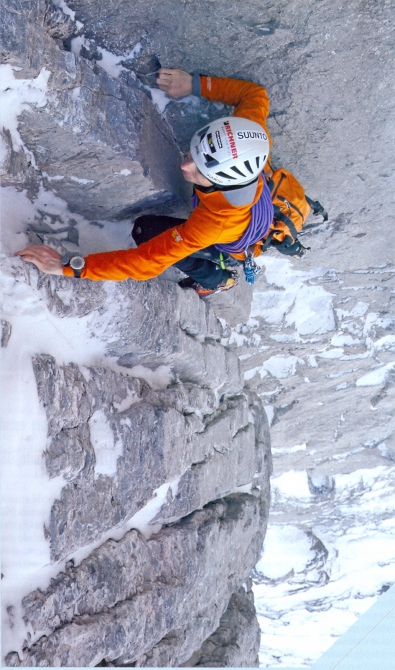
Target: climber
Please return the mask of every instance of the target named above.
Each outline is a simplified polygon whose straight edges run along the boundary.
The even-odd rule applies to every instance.
[[[180,165],[184,178],[194,185],[194,209],[187,220],[147,215],[136,219],[133,234],[137,248],[92,254],[83,258],[74,253],[60,254],[46,245],[29,246],[15,254],[25,261],[34,263],[41,271],[51,274],[96,280],[123,280],[130,277],[141,281],[160,275],[167,268],[174,265],[187,275],[187,279],[180,282],[180,286],[194,288],[200,297],[231,288],[237,284],[238,276],[232,265],[245,261],[254,244],[266,234],[273,219],[273,206],[267,185],[261,174],[268,157],[270,142],[266,122],[269,110],[269,100],[264,88],[251,82],[203,75],[192,75],[180,69],[160,68],[157,83],[160,89],[173,98],[181,98],[193,93],[214,102],[221,102],[234,107],[234,115],[209,122],[193,135],[187,159]]]

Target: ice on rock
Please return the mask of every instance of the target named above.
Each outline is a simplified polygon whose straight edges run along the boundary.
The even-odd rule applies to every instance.
[[[296,371],[298,365],[303,365],[304,361],[298,357],[292,356],[283,356],[279,355],[271,357],[264,363],[263,368],[268,372],[274,377],[278,379],[283,379],[294,375]]]
[[[377,385],[382,384],[386,381],[389,375],[395,368],[395,361],[389,363],[384,366],[380,367],[357,379],[356,384],[357,387],[369,386],[373,386]]]

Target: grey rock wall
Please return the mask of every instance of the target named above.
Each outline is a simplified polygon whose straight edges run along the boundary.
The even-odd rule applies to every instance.
[[[160,279],[144,283],[128,282],[86,291],[86,284],[55,277],[43,278],[32,268],[26,278],[40,292],[50,311],[65,318],[90,314],[95,335],[107,344],[109,364],[121,352],[118,369],[58,364],[52,356],[41,354],[34,357],[33,364],[40,402],[45,409],[48,425],[48,438],[43,457],[49,477],[63,476],[65,482],[60,495],[52,506],[49,525],[44,529],[53,562],[66,563],[47,589],[34,590],[22,600],[23,616],[31,635],[20,656],[10,652],[4,661],[10,667],[66,667],[104,665],[176,666],[187,661],[215,631],[223,629],[222,615],[231,619],[228,643],[221,638],[221,655],[232,664],[256,660],[259,637],[250,591],[248,604],[230,599],[248,580],[260,553],[268,516],[271,461],[267,420],[258,396],[244,391],[237,358],[220,344],[222,329],[209,304],[201,301],[193,291],[183,292],[175,283]],[[151,523],[156,534],[147,539],[136,530],[129,530],[119,540],[109,539],[151,500],[165,482],[175,482]],[[123,444],[113,477],[98,470],[92,423],[98,415],[112,435],[110,442]],[[128,376],[128,368],[143,363],[154,369],[166,364],[172,372],[168,388],[154,390],[141,378]],[[83,561],[71,558],[82,547],[88,556]],[[72,295],[66,306],[65,295]]]
[[[52,509],[50,526],[47,530],[51,546],[52,560],[64,559],[70,552],[95,540],[106,531],[130,518],[152,498],[156,489],[165,482],[171,482],[181,475],[176,497],[161,508],[158,523],[168,523],[183,517],[214,499],[224,496],[254,479],[267,466],[263,461],[262,448],[268,437],[262,422],[263,407],[241,394],[224,400],[219,406],[213,393],[195,385],[179,383],[160,393],[153,393],[142,380],[120,376],[106,369],[89,369],[90,383],[86,382],[78,366],[72,365],[59,370],[51,357],[40,356],[33,361],[41,403],[47,408],[49,444],[44,456],[50,476],[63,475],[68,482]],[[123,454],[118,460],[115,481],[105,475],[95,476],[95,455],[90,439],[89,422],[95,412],[104,413],[116,441],[123,443]],[[130,408],[119,412],[116,408],[128,394],[134,397]],[[249,412],[253,412],[258,417],[253,425]],[[243,444],[250,445],[243,455]]]
[[[58,667],[95,666],[105,659],[106,664],[157,667],[175,666],[189,658],[194,650],[216,629],[232,595],[249,574],[248,564],[255,560],[262,540],[260,499],[250,495],[241,494],[226,497],[166,528],[147,542],[133,529],[119,543],[110,540],[93,552],[78,568],[68,567],[45,592],[34,592],[24,599],[24,614],[35,629],[52,631],[34,644],[21,664],[16,654],[7,657],[7,664],[12,667]],[[239,550],[233,551],[236,542]]]
[[[91,314],[96,334],[107,346],[108,366],[63,366],[43,351],[33,359],[40,400],[47,411],[49,442],[42,447],[49,477],[64,476],[65,484],[45,531],[54,560],[66,559],[70,551],[90,542],[100,543],[83,562],[67,566],[48,589],[27,595],[23,611],[36,636],[21,658],[11,653],[7,665],[255,665],[258,634],[252,609],[240,591],[260,553],[267,520],[269,463],[269,435],[262,404],[273,414],[272,437],[276,449],[275,474],[299,468],[308,471],[310,484],[328,482],[319,495],[330,494],[333,475],[387,463],[394,459],[392,340],[382,340],[393,332],[393,203],[394,128],[392,122],[393,1],[353,0],[342,5],[328,1],[200,0],[126,1],[68,0],[76,19],[68,18],[48,0],[9,0],[2,9],[4,33],[2,40],[2,61],[22,69],[13,72],[17,78],[36,78],[44,66],[49,72],[46,106],[23,111],[18,128],[27,151],[15,151],[7,132],[8,157],[2,176],[3,184],[26,190],[32,199],[42,187],[65,199],[71,211],[85,215],[94,225],[106,219],[132,218],[143,211],[187,212],[188,190],[179,176],[180,151],[187,151],[190,135],[205,119],[223,115],[227,110],[204,101],[170,102],[161,115],[152,100],[152,71],[160,65],[254,80],[267,88],[272,102],[269,126],[273,141],[272,161],[293,171],[313,198],[319,198],[330,211],[330,221],[311,228],[302,241],[313,248],[302,262],[291,260],[290,276],[295,286],[324,289],[331,303],[326,312],[319,300],[311,308],[331,321],[300,332],[290,318],[295,302],[291,290],[270,274],[270,262],[255,288],[262,296],[262,310],[289,300],[279,320],[257,315],[257,325],[247,325],[251,296],[249,286],[211,300],[211,306],[163,279],[141,283],[99,284],[21,274],[20,281],[30,281],[54,315],[66,318]],[[100,539],[143,507],[159,485],[178,478],[177,495],[170,492],[155,520],[165,527],[146,541],[133,529],[118,541]],[[113,477],[97,473],[89,421],[97,410],[124,448]],[[244,386],[243,374],[277,356],[299,358],[294,373],[284,377],[253,375]],[[170,366],[173,381],[164,391],[152,390],[143,379],[129,376],[135,366]],[[122,58],[122,73],[115,79],[103,68],[102,48]],[[372,387],[356,384],[359,378],[383,366],[389,367],[381,382]],[[78,224],[68,222],[68,243],[78,244]],[[306,441],[307,450],[280,455],[278,450]],[[12,338],[11,325],[2,320],[2,347]],[[77,56],[71,40],[84,36],[85,44]],[[140,52],[133,58],[126,56],[140,43]],[[237,492],[238,487],[253,483],[249,492]],[[36,232],[50,233],[41,220]]]
[[[92,59],[78,57],[70,49],[70,41],[78,32],[76,25],[69,19],[65,30],[62,11],[54,14],[51,0],[28,3],[12,0],[3,7],[2,62],[21,68],[15,75],[20,78],[36,78],[43,69],[50,73],[47,104],[33,115],[26,111],[20,116],[19,132],[29,153],[15,152],[9,138],[9,161],[2,183],[27,188],[32,195],[36,195],[41,181],[47,190],[56,189],[56,193],[67,201],[71,210],[85,214],[90,219],[124,218],[135,212],[144,211],[170,200],[176,201],[187,197],[188,190],[181,180],[179,173],[180,152],[171,135],[138,79],[127,72],[123,80],[112,77]],[[70,32],[67,51],[62,38],[66,32]]]
[[[199,647],[228,620],[229,640],[220,638],[222,658],[238,665],[256,662],[259,638],[249,576],[261,550],[269,510],[270,442],[264,409],[256,395],[244,391],[238,359],[221,344],[222,327],[210,305],[198,299],[193,291],[182,292],[173,282],[158,280],[105,285],[44,276],[28,267],[19,277],[34,288],[55,318],[91,317],[94,334],[105,345],[108,359],[100,366],[60,365],[54,357],[40,351],[32,360],[40,403],[46,410],[49,437],[43,448],[43,459],[49,478],[63,477],[64,485],[52,508],[44,531],[53,564],[59,564],[59,572],[48,587],[32,591],[22,600],[22,615],[28,632],[22,651],[9,653],[4,661],[9,667],[115,665],[167,666],[185,663]],[[100,49],[109,46],[87,27],[44,0],[29,3],[13,2],[4,7],[3,63],[13,65],[16,78],[34,79],[45,67],[49,74],[45,106],[21,113],[18,128],[25,150],[15,151],[8,133],[8,156],[3,171],[3,185],[26,189],[33,200],[41,189],[53,190],[73,211],[102,226],[102,220],[129,218],[142,211],[188,211],[184,203],[189,191],[179,174],[180,150],[172,126],[163,119],[151,100],[147,70],[160,66],[149,36],[129,37],[117,53],[127,53],[141,39],[142,54],[124,62],[121,77],[112,76],[100,66]],[[78,245],[79,222],[43,213],[30,227],[33,244],[36,233],[58,247],[62,239]],[[113,476],[100,472],[92,427],[98,417],[110,443],[122,445]],[[132,520],[168,481],[169,489],[151,524],[153,536],[147,538],[134,529],[120,534],[119,529],[133,527]],[[153,371],[164,365],[169,371],[169,385],[156,391],[133,370],[137,365]],[[72,40],[83,32],[86,42],[78,57]],[[6,347],[12,330],[4,319],[1,344]],[[248,597],[235,595],[248,583]],[[74,558],[82,547],[87,558]]]
[[[247,592],[245,588],[241,588],[237,593],[233,594],[227,609],[221,618],[219,627],[203,644],[182,667],[259,667],[259,660],[255,652],[256,648],[259,644],[260,632],[256,617],[256,613],[251,592]]]

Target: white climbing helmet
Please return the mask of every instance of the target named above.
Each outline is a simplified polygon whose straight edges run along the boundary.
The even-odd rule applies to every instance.
[[[224,117],[214,121],[197,131],[192,138],[190,148],[192,158],[200,172],[210,181],[219,186],[236,186],[250,183],[255,180],[262,171],[269,155],[269,143],[267,134],[259,124],[250,120],[238,117]]]

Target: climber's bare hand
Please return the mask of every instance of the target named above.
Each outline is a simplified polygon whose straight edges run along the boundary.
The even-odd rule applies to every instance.
[[[188,73],[179,69],[161,68],[158,70],[159,74],[157,81],[158,87],[171,97],[178,98],[186,96],[192,93],[193,85],[193,77]]]
[[[28,246],[24,249],[13,254],[20,257],[23,261],[30,262],[36,265],[38,269],[48,274],[63,275],[63,267],[61,263],[61,255],[54,249],[45,245],[31,245],[33,246]]]

